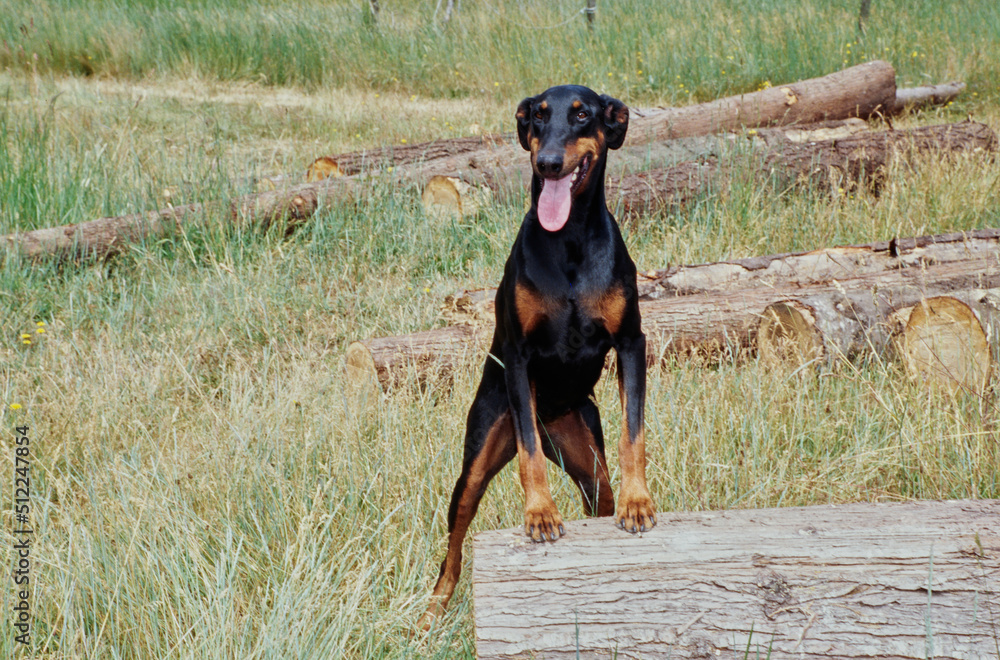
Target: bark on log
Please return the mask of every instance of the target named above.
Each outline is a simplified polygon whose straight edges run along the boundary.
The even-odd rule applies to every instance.
[[[902,333],[900,349],[911,377],[941,384],[954,391],[960,390],[979,394],[985,389],[995,369],[995,357],[1000,329],[1000,290],[977,290],[953,293],[947,296],[935,297],[922,300],[910,310]]]
[[[770,306],[781,304],[808,311],[815,350],[808,359],[852,358],[862,351],[889,351],[892,337],[899,330],[891,316],[896,309],[917,305],[922,299],[975,289],[1000,288],[1000,263],[995,252],[989,257],[974,261],[960,261],[893,270],[878,271],[848,279],[809,286],[758,287],[696,294],[641,301],[640,308],[647,340],[647,359],[651,364],[668,357],[699,356],[713,361],[735,357],[758,347],[758,330]],[[369,375],[387,389],[413,375],[446,373],[459,364],[482,363],[493,327],[492,317],[479,323],[459,325],[408,335],[353,342],[349,350],[371,362],[356,358],[356,364],[370,363]]]
[[[929,105],[944,105],[954,100],[966,87],[965,82],[955,82],[901,89],[897,90],[895,102],[892,110],[893,114],[899,114]]]
[[[985,124],[967,121],[907,130],[872,133],[854,131],[852,126],[842,126],[839,135],[828,128],[805,132],[794,129],[770,130],[753,150],[763,155],[738,154],[740,166],[734,166],[731,158],[724,164],[726,144],[714,137],[715,144],[705,143],[701,158],[660,169],[637,171],[637,164],[661,158],[664,154],[633,147],[615,155],[612,172],[632,172],[622,176],[610,175],[606,184],[611,207],[620,206],[622,219],[640,216],[668,206],[683,205],[699,196],[726,189],[732,181],[733,169],[776,178],[782,184],[809,183],[820,188],[849,191],[862,184],[878,191],[894,158],[917,153],[995,152],[998,143],[996,134]],[[497,188],[513,179],[527,186],[531,175],[528,163],[522,157],[521,162],[504,166],[505,176],[498,180],[486,175],[466,176],[465,190],[455,188],[446,196],[427,193],[424,207],[457,214],[467,194],[471,197],[467,205],[474,208],[485,186]],[[434,187],[442,177],[434,177],[424,190]],[[454,177],[446,177],[453,182],[463,181]],[[667,145],[677,144],[678,140],[670,140]]]
[[[481,532],[475,536],[473,578],[478,658],[485,660],[524,658],[667,658],[767,657],[812,660],[876,658],[903,660],[931,657],[952,659],[995,658],[1000,640],[1000,500],[831,505],[796,508],[660,514],[655,529],[640,535],[625,534],[605,518],[566,522],[567,536],[555,543],[535,544],[520,529]]]
[[[411,145],[376,148],[321,157],[314,162],[325,161],[334,164],[339,175],[351,175],[388,166],[398,167],[476,151],[504,144],[515,144],[516,138],[515,133],[503,133],[435,140]],[[943,105],[955,99],[967,87],[962,81],[936,85],[897,89],[895,99],[892,105],[891,114],[897,114],[927,105]],[[665,112],[682,111],[687,115],[696,116],[707,110],[711,102],[691,106],[687,109],[679,108],[633,108],[634,120],[641,129],[647,117],[653,117]],[[871,116],[867,115],[844,115],[848,117]],[[745,99],[751,95],[741,95]]]
[[[970,270],[987,269],[1000,262],[1000,229],[985,229],[909,238],[896,238],[864,244],[836,247],[797,253],[786,253],[692,265],[683,265],[639,272],[638,291],[641,300],[653,300],[678,296],[753,288],[795,288],[834,283],[881,272],[924,267],[935,264],[966,262]],[[492,319],[495,289],[461,290],[445,300],[442,310],[445,318],[452,322],[479,322]]]
[[[871,61],[825,76],[725,98],[708,103],[682,108],[672,108],[650,113],[630,123],[626,144],[640,144],[681,136],[697,135],[780,124],[806,123],[852,116],[866,118],[878,113],[887,114],[894,105],[896,96],[895,74],[892,65],[883,61]]]
[[[0,237],[0,241],[7,249],[30,259],[54,255],[102,258],[119,252],[133,242],[163,235],[213,215],[225,215],[232,222],[268,226],[273,223],[286,223],[289,227],[302,222],[313,214],[321,203],[346,202],[371,189],[373,182],[344,177],[240,196],[227,203],[218,202],[189,204],[149,212],[102,218],[78,224],[21,232]]]
[[[782,183],[807,183],[825,190],[848,191],[864,186],[878,192],[894,159],[908,154],[972,152],[995,153],[998,142],[996,134],[985,124],[968,121],[959,123],[924,127],[915,129],[861,134],[842,138],[799,144],[786,144],[769,152],[758,162],[750,161],[747,168],[761,176],[772,176]],[[691,162],[664,169],[637,173],[608,181],[608,198],[612,204],[621,204],[623,218],[636,217],[667,206],[683,204],[700,195],[725,189],[732,178],[731,166],[724,166],[716,158],[702,162]]]

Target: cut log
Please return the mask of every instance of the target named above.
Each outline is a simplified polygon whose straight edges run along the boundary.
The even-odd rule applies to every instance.
[[[101,258],[118,253],[132,243],[162,235],[222,215],[235,224],[261,225],[284,224],[290,228],[311,216],[322,203],[345,203],[372,189],[373,182],[347,177],[343,177],[268,190],[235,198],[227,204],[220,202],[187,204],[149,212],[102,218],[78,224],[36,230],[0,236],[0,245],[27,258],[53,256],[90,257]]]
[[[491,188],[483,186],[474,186],[454,177],[434,176],[427,182],[422,193],[422,205],[426,213],[434,216],[443,215],[449,217],[475,215],[483,206],[491,201],[493,196]]]
[[[787,143],[769,152],[759,162],[749,158],[745,168],[759,176],[775,177],[780,184],[807,183],[820,189],[845,193],[863,185],[877,194],[895,157],[911,154],[973,152],[994,153],[999,142],[994,131],[983,123],[965,122],[906,130],[859,134],[842,138],[798,144]],[[608,203],[621,205],[623,218],[634,218],[668,206],[682,205],[697,197],[726,189],[732,178],[732,165],[724,166],[715,158],[701,162],[690,162],[664,169],[636,173],[608,181]]]
[[[794,310],[802,317],[795,320],[807,337],[795,340],[803,360],[852,358],[864,352],[887,353],[892,348],[891,339],[898,330],[889,319],[897,308],[914,306],[924,299],[959,291],[1000,287],[1000,264],[996,260],[979,262],[979,268],[971,268],[966,261],[893,271],[877,272],[829,284],[798,287],[758,288],[690,295],[643,302],[640,306],[651,359],[675,355],[695,355],[716,359],[760,348],[759,330],[763,318],[771,323]],[[771,338],[776,355],[784,352],[780,335]],[[773,327],[765,323],[765,331]]]
[[[985,389],[994,370],[994,360],[1000,329],[1000,290],[958,292],[945,296],[924,299],[910,310],[902,336],[901,351],[911,377],[943,385],[954,391],[960,390],[979,394]]]
[[[880,272],[923,267],[933,264],[966,262],[971,272],[989,268],[991,262],[1000,261],[1000,229],[985,229],[909,238],[903,238],[796,253],[787,253],[645,271],[639,272],[638,287],[640,300],[650,300],[695,294],[755,288],[803,287],[830,284]],[[479,322],[492,319],[496,289],[461,290],[445,300],[442,310],[449,322]]]
[[[648,362],[652,364],[671,356],[682,357],[698,356],[712,361],[739,356],[758,347],[758,332],[762,319],[773,317],[767,310],[778,304],[808,311],[814,351],[808,359],[851,358],[864,351],[888,352],[897,329],[890,317],[900,307],[913,307],[923,299],[973,289],[1000,288],[1000,262],[994,252],[992,259],[937,264],[916,268],[877,271],[841,281],[803,286],[758,287],[696,294],[641,301],[640,310],[647,339]],[[468,359],[481,364],[493,327],[492,317],[411,335],[354,342],[351,351],[368,350],[375,374],[384,389],[423,373],[442,374]]]
[[[891,130],[847,137],[842,139],[785,147],[765,157],[765,168],[785,180],[809,181],[822,187],[845,190],[853,189],[858,184],[867,184],[878,188],[894,158],[898,156],[910,154],[974,152],[992,153],[997,150],[998,142],[996,133],[988,126],[979,122],[965,121],[958,123],[923,127],[901,131]]]
[[[698,197],[729,188],[735,168],[762,177],[773,177],[783,184],[808,183],[820,189],[847,192],[863,185],[877,193],[894,158],[911,154],[975,152],[994,153],[998,143],[996,134],[985,124],[968,121],[959,123],[874,133],[856,131],[849,125],[805,131],[794,129],[771,129],[755,150],[760,155],[744,154],[726,158],[727,146],[724,141],[714,138],[714,144],[705,143],[701,158],[660,169],[636,171],[636,165],[666,155],[634,147],[615,157],[618,163],[614,170],[634,171],[623,176],[609,176],[607,186],[609,205],[621,207],[621,219],[634,218],[666,207],[683,205]],[[502,181],[483,172],[478,176],[465,178],[481,185],[467,184],[460,190],[455,177],[446,177],[454,183],[446,196],[432,190],[444,178],[436,175],[425,188],[425,207],[429,210],[440,205],[446,213],[465,203],[464,195],[469,195],[469,205],[475,208],[484,184],[499,188]],[[518,180],[525,186],[530,180],[529,164],[525,162],[506,166],[503,181]],[[666,144],[677,144],[683,140],[670,140]]]
[[[682,108],[670,108],[649,113],[630,122],[626,144],[640,144],[682,136],[701,135],[756,127],[805,123],[848,117],[869,117],[878,113],[888,113],[895,103],[896,94],[895,73],[891,65],[883,61],[871,61],[825,76]]]
[[[666,658],[689,659],[763,657],[814,660],[885,658],[904,660],[930,657],[962,660],[996,658],[1000,631],[1000,500],[827,505],[795,508],[659,514],[657,527],[638,536],[624,533],[608,518],[566,522],[567,536],[555,543],[535,544],[519,529],[481,532],[475,536],[473,577],[477,656],[482,660],[525,658]]]
[[[376,148],[321,157],[314,162],[323,162],[318,168],[309,167],[310,175],[329,176],[351,175],[389,166],[398,167],[472,152],[504,144],[514,145],[516,138],[514,132],[476,136],[441,139],[410,145]],[[891,114],[897,114],[929,105],[943,105],[955,99],[967,87],[962,81],[941,84],[897,89]],[[646,116],[651,117],[671,110],[661,108],[633,108],[634,120],[641,126]],[[792,140],[800,142],[822,139],[833,139],[841,135],[793,137],[796,130],[790,129],[789,136]],[[688,113],[696,115],[709,104],[691,105]],[[830,132],[838,132],[837,126],[830,126]],[[862,115],[847,115],[846,118],[855,118]],[[816,129],[804,128],[806,132]]]
[[[470,325],[457,325],[399,336],[377,338],[353,342],[347,349],[346,368],[350,381],[356,385],[378,382],[386,391],[403,382],[423,383],[437,376],[446,376],[457,366],[479,361],[485,356],[493,330]]]
[[[352,175],[390,166],[397,167],[430,161],[503,145],[513,145],[516,141],[516,134],[493,134],[443,139],[414,144],[378,148],[321,157],[314,162],[327,161],[335,165],[340,175]]]
[[[897,90],[895,103],[892,110],[893,114],[899,114],[929,105],[944,105],[954,100],[966,87],[966,83],[957,81],[943,84],[900,89]]]

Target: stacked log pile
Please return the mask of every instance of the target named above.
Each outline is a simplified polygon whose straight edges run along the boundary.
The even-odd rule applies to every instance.
[[[280,178],[269,179],[263,191],[220,202],[180,205],[154,211],[98,219],[74,225],[35,230],[0,237],[9,251],[33,258],[55,255],[103,257],[119,252],[132,242],[166,234],[180,226],[222,216],[236,222],[268,225],[279,222],[291,227],[311,216],[322,205],[345,204],[370,193],[375,186],[416,187],[422,189],[438,176],[464,182],[468,186],[495,189],[524,184],[528,177],[527,162],[510,136],[485,136],[316,159],[303,184]],[[926,88],[902,97],[896,90],[894,67],[883,61],[872,61],[825,76],[688,107],[635,112],[622,156],[622,176],[666,160],[676,160],[679,143],[663,141],[683,137],[691,138],[735,130],[801,125],[891,114],[897,109],[925,102],[942,101],[961,89]],[[699,179],[698,163],[684,166],[686,171],[660,177],[666,180]],[[642,191],[643,204],[659,198],[672,199],[670,191],[650,195]],[[427,199],[449,200],[450,194],[430,194]],[[648,190],[655,176],[639,184],[639,190]],[[474,201],[459,205],[464,212],[477,207]],[[847,132],[857,130],[857,125],[845,124]],[[638,209],[643,205],[632,201],[628,208]],[[471,191],[472,196],[482,196],[482,191]],[[389,172],[387,161],[396,165]]]
[[[638,282],[641,311],[651,364],[668,357],[703,356],[714,360],[758,352],[764,357],[783,361],[824,363],[869,352],[902,356],[914,377],[932,379],[979,393],[992,373],[998,333],[996,310],[1000,308],[1000,229],[902,239],[791,254],[783,254],[644,272]],[[492,289],[459,293],[446,301],[447,327],[402,336],[356,341],[348,349],[347,363],[355,377],[377,380],[384,389],[415,376],[420,378],[447,373],[457,366],[482,362],[493,327]]]

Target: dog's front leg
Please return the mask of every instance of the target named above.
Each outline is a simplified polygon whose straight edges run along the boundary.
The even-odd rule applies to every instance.
[[[513,347],[505,352],[505,375],[511,414],[513,418],[517,447],[521,483],[525,494],[525,532],[536,542],[548,540],[554,541],[565,533],[560,515],[551,494],[547,481],[545,458],[536,425],[537,413],[534,390],[527,373],[527,359]]]
[[[622,473],[622,482],[615,521],[620,528],[633,533],[650,529],[656,524],[655,507],[650,496],[645,476],[644,416],[646,381],[646,343],[644,334],[640,333],[634,337],[620,341],[617,347],[619,389],[623,415],[623,427],[619,447],[619,460]]]

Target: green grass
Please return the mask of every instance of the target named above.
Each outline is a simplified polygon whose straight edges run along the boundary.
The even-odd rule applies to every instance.
[[[751,6],[732,0],[686,1],[660,6],[634,0],[601,3],[594,31],[578,16],[579,2],[492,3],[464,8],[448,26],[435,19],[432,0],[388,2],[376,28],[365,21],[364,3],[260,0],[215,2],[50,0],[34,3],[4,1],[0,6],[0,66],[29,71],[133,79],[164,75],[225,80],[249,80],[271,85],[367,87],[438,97],[484,95],[497,98],[528,94],[551,83],[572,80],[595,87],[610,86],[631,100],[658,99],[676,103],[754,89],[762,83],[799,80],[873,58],[889,59],[899,67],[902,82],[912,84],[964,76],[993,100],[1000,53],[997,37],[1000,8],[987,1],[963,3],[945,9],[933,1],[883,1],[874,6],[864,38],[858,38],[855,0],[822,3],[764,2]]]
[[[523,197],[501,198],[471,218],[444,221],[423,215],[413,190],[377,189],[356,204],[322,210],[293,235],[231,224],[211,212],[168,237],[147,241],[109,262],[4,260],[0,266],[0,395],[4,428],[29,423],[33,442],[34,646],[20,650],[8,626],[0,632],[0,655],[55,658],[240,657],[454,658],[474,656],[468,570],[440,632],[427,639],[410,637],[442,557],[446,507],[461,458],[461,434],[480,366],[470,362],[448,383],[408,384],[361,407],[342,371],[344,349],[354,339],[435,327],[442,297],[461,287],[495,285],[523,212]],[[751,14],[741,2],[674,3],[668,16],[636,2],[601,3],[594,34],[578,22],[546,32],[523,27],[557,23],[579,7],[568,3],[473,7],[467,2],[454,25],[432,25],[433,2],[386,3],[378,30],[365,26],[358,5],[313,3],[3,3],[0,20],[0,233],[245,193],[264,173],[301,173],[313,157],[350,149],[466,134],[473,123],[486,131],[510,130],[515,103],[553,81],[580,80],[635,104],[687,102],[823,73],[878,55],[896,64],[903,84],[963,78],[971,87],[955,105],[896,122],[900,126],[962,119],[970,112],[998,128],[999,8],[987,1],[939,9],[936,3],[875,2],[865,41],[857,43],[854,3],[759,2]],[[647,415],[651,489],[661,511],[929,498],[1000,497],[996,396],[947,395],[912,383],[890,356],[832,365],[807,377],[782,375],[751,359],[713,366],[679,361],[650,371]],[[999,225],[1000,165],[975,156],[894,171],[882,195],[833,196],[742,181],[683,210],[655,213],[623,228],[634,259],[643,268]],[[514,468],[506,469],[488,491],[473,530],[518,526],[522,496]],[[597,395],[609,435],[621,424],[614,382],[601,382]],[[556,500],[567,519],[583,516],[573,485],[551,471]]]

